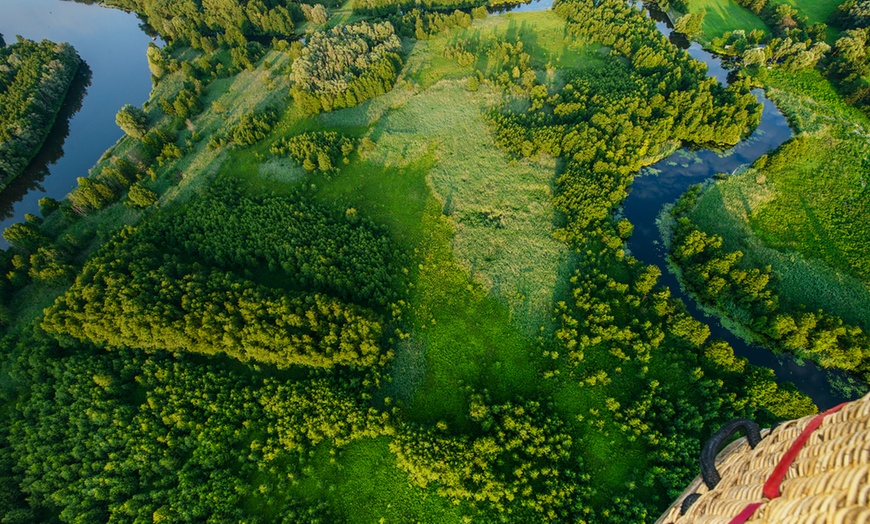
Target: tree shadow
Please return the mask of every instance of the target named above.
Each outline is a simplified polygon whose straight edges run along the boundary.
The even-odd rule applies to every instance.
[[[64,155],[63,147],[66,139],[69,135],[71,118],[81,109],[88,88],[91,84],[92,72],[83,60],[72,82],[53,126],[41,149],[22,174],[13,180],[0,194],[0,219],[4,220],[14,216],[14,205],[19,202],[30,192],[34,190],[44,191],[41,183],[51,171],[51,166],[55,165]]]

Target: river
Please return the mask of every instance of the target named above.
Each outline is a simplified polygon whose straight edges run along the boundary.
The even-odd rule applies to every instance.
[[[682,291],[675,275],[667,269],[667,253],[656,225],[656,220],[665,204],[675,202],[690,186],[704,181],[719,173],[729,174],[753,162],[791,138],[792,132],[785,117],[760,89],[754,94],[763,105],[763,114],[761,123],[751,136],[733,148],[721,153],[708,150],[692,151],[684,148],[671,156],[645,169],[635,179],[623,204],[623,213],[636,227],[628,243],[629,249],[634,256],[648,264],[654,264],[663,269],[661,283],[669,287],[673,295],[684,300],[692,316],[709,324],[712,337],[728,341],[738,356],[746,358],[751,364],[772,369],[779,382],[791,381],[822,409],[830,408],[844,401],[858,398],[859,392],[845,393],[835,386],[848,380],[845,374],[826,370],[808,361],[802,362],[788,355],[774,353],[767,349],[743,340],[724,327],[717,317],[706,315],[701,311],[694,299]],[[708,74],[723,82],[727,82],[727,72],[719,58],[703,50],[699,44],[692,42],[687,51],[692,57],[708,65]],[[656,21],[657,28],[668,37],[672,35],[666,21]]]
[[[46,144],[25,172],[0,194],[0,232],[12,224],[23,220],[26,213],[39,214],[38,199],[45,197],[63,199],[76,185],[76,178],[86,176],[104,152],[114,144],[123,134],[114,121],[115,115],[124,104],[140,105],[149,98],[151,84],[146,55],[147,44],[152,40],[139,27],[140,21],[135,15],[112,9],[60,0],[0,0],[0,30],[7,43],[14,43],[16,34],[32,40],[48,39],[57,42],[70,42],[88,66],[73,85]],[[6,248],[6,242],[0,237],[0,248]]]
[[[114,122],[114,114],[126,102],[139,105],[148,98],[151,86],[145,51],[150,38],[140,29],[137,17],[120,11],[59,0],[0,0],[0,31],[10,43],[17,33],[27,38],[70,42],[89,66],[91,77],[82,76],[74,87],[46,146],[25,174],[0,195],[0,230],[24,219],[24,213],[38,213],[38,200],[46,196],[61,199],[75,186],[77,177],[85,176],[100,156],[123,135]],[[729,342],[739,356],[747,358],[752,364],[773,369],[779,381],[792,381],[823,409],[855,397],[847,397],[832,387],[831,378],[843,375],[831,374],[810,363],[800,363],[787,356],[776,355],[764,348],[746,343],[721,326],[717,319],[703,315],[692,298],[682,292],[675,276],[667,270],[666,255],[655,220],[665,205],[674,202],[690,185],[704,181],[718,173],[730,173],[780,145],[792,135],[785,118],[759,90],[756,95],[764,105],[763,121],[752,136],[724,154],[706,150],[692,151],[684,149],[646,169],[633,182],[621,212],[636,226],[628,244],[632,254],[644,262],[664,269],[661,283],[671,288],[672,294],[686,303],[692,315],[710,325],[712,336]],[[719,59],[703,50],[697,43],[682,42],[672,36],[671,40],[682,44],[694,58],[708,64],[708,74],[725,83],[727,74]],[[504,11],[519,12],[548,9],[553,0],[537,0]],[[665,36],[671,36],[670,30],[663,21],[656,23]]]
[[[634,231],[628,242],[628,248],[632,255],[647,264],[655,265],[662,269],[660,283],[670,288],[673,297],[683,300],[692,316],[710,326],[711,338],[725,340],[733,347],[736,355],[746,358],[751,364],[772,369],[778,382],[791,381],[823,410],[845,401],[858,398],[859,392],[845,393],[837,385],[847,382],[846,374],[823,369],[811,362],[801,362],[788,355],[778,355],[763,347],[744,341],[725,328],[717,318],[706,314],[699,308],[694,299],[682,290],[676,277],[668,268],[667,255],[656,221],[666,205],[673,203],[692,185],[703,182],[720,173],[730,174],[746,166],[791,138],[793,134],[784,116],[760,89],[753,92],[763,106],[763,115],[761,123],[751,136],[734,147],[724,152],[683,148],[667,158],[642,170],[632,183],[621,212],[634,226]],[[686,50],[693,58],[707,64],[708,74],[723,83],[727,82],[728,71],[719,58],[706,51],[697,42],[690,42],[681,35],[672,32],[663,13],[647,12],[656,22],[657,28],[676,45]],[[554,0],[536,0],[513,8],[498,8],[497,13],[538,11],[550,8]]]

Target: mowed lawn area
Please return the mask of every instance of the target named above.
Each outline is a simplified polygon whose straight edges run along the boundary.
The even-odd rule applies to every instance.
[[[694,13],[705,9],[706,13],[702,26],[703,38],[707,40],[721,36],[724,32],[742,29],[748,33],[754,29],[768,31],[767,27],[757,15],[739,5],[733,0],[688,0],[689,12]]]

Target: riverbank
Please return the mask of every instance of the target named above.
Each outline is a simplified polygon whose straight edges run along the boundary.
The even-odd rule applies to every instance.
[[[776,327],[766,313],[753,311],[755,300],[735,299],[722,290],[710,292],[712,286],[731,286],[727,273],[702,271],[696,262],[683,261],[683,268],[695,279],[692,287],[708,304],[715,301],[715,309],[755,340],[820,362],[824,365],[866,374],[867,330],[870,323],[870,286],[865,274],[870,233],[866,218],[870,207],[862,167],[868,155],[867,120],[860,112],[846,106],[818,71],[791,73],[773,70],[764,77],[771,97],[775,98],[800,134],[742,173],[719,180],[705,188],[683,212],[685,219],[702,234],[707,249],[736,254],[741,270],[761,271],[771,281],[750,294],[755,295],[765,288],[775,299]],[[709,248],[710,242],[721,242],[721,248]],[[866,383],[855,388],[858,393],[866,390]]]
[[[82,61],[74,48],[69,43],[55,43],[45,40],[39,43],[26,40],[0,48],[0,63],[4,68],[3,88],[0,94],[0,164],[0,192],[23,173],[33,158],[37,156],[53,127]]]
[[[126,103],[138,105],[146,100],[151,89],[150,74],[145,53],[148,43],[154,41],[139,28],[140,21],[135,15],[94,5],[60,0],[0,0],[0,10],[3,14],[3,31],[9,35],[19,34],[28,39],[71,43],[89,70],[76,74],[73,87],[43,148],[21,175],[0,194],[0,231],[25,220],[26,215],[41,215],[39,200],[45,198],[61,200],[76,186],[76,179],[87,175],[107,149],[117,142],[123,133],[115,123],[115,114]],[[9,245],[0,237],[0,249]]]

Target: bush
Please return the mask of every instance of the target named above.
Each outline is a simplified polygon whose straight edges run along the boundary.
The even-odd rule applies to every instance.
[[[116,124],[129,136],[140,139],[143,138],[148,131],[148,116],[141,108],[128,104],[121,108],[116,116]]]
[[[146,188],[140,184],[135,184],[129,189],[127,204],[133,207],[140,208],[148,207],[154,204],[158,199],[158,195],[154,192]]]

